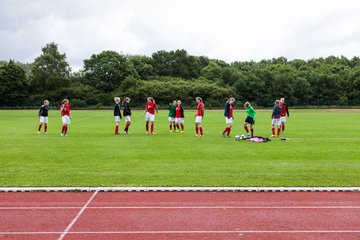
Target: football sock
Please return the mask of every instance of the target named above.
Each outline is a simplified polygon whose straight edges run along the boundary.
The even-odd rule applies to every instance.
[[[172,124],[170,124],[169,127],[170,130],[172,130]]]
[[[184,124],[181,124],[181,128],[183,132],[184,130]]]
[[[277,136],[280,136],[281,128],[282,127],[278,126]]]
[[[199,132],[199,129],[196,125],[195,130],[196,128],[196,134],[200,133]]]
[[[245,128],[246,133],[249,133],[249,129],[248,129],[247,125],[244,125],[244,130]]]
[[[152,122],[151,127],[151,133],[154,133],[154,124]]]
[[[42,124],[39,124],[38,131],[40,131],[42,126]]]
[[[44,132],[47,132],[47,124],[45,124],[44,127]]]
[[[146,132],[150,131],[149,130],[149,124],[150,123],[146,122]]]
[[[228,130],[229,128],[227,126],[223,132],[224,135]]]
[[[282,124],[282,132],[284,132],[285,128],[285,124]]]
[[[231,128],[228,128],[227,132],[227,136],[229,136],[231,131]]]
[[[255,135],[254,134],[254,129],[252,128],[250,128],[251,132],[251,136]]]
[[[65,127],[66,126],[62,126],[62,130],[61,133],[64,133]]]
[[[276,128],[272,127],[272,135],[275,135],[275,129]]]
[[[118,133],[119,125],[116,125],[115,128],[115,134],[117,134]]]
[[[204,128],[200,127],[199,126],[200,134],[203,135],[203,129]]]
[[[124,130],[127,132],[128,132],[129,125],[130,125],[128,121],[126,124],[126,126]]]
[[[68,125],[64,126],[64,133],[66,136],[68,128],[68,127],[66,126]]]

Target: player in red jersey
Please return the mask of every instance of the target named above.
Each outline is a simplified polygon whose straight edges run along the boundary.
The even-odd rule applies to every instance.
[[[68,126],[69,125],[71,124],[70,117],[70,110],[71,108],[69,104],[69,100],[68,99],[64,99],[61,103],[61,108],[60,106],[62,122],[62,130],[60,135],[63,136],[67,136]]]
[[[176,128],[178,129],[177,132],[180,131],[180,125],[181,127],[181,133],[185,132],[184,131],[184,110],[182,106],[182,103],[179,99],[177,102],[177,105],[175,109],[175,120]]]
[[[235,98],[231,97],[226,103],[225,107],[225,111],[224,113],[225,119],[227,126],[223,132],[223,136],[226,137],[230,137],[230,134],[233,122],[233,111],[235,100]]]
[[[280,116],[281,116],[280,118],[282,133],[285,131],[286,115],[288,116],[286,117],[290,117],[289,114],[288,106],[286,105],[284,101],[285,101],[285,98],[281,98],[280,101],[281,112]]]
[[[146,126],[146,134],[148,134],[149,130],[149,121],[151,124],[151,134],[154,135],[154,128],[155,114],[155,110],[157,114],[158,112],[158,110],[155,102],[153,98],[152,97],[148,97],[147,100],[147,102],[144,114],[145,114]]]
[[[201,97],[197,97],[196,100],[197,104],[198,102],[197,109],[195,116],[195,121],[196,137],[199,136],[199,129],[200,131],[200,137],[201,137],[205,136],[203,135],[202,120],[204,116],[204,105],[203,101]]]

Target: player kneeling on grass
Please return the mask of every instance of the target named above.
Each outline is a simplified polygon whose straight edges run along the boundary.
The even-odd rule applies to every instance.
[[[120,134],[118,133],[120,120],[122,119],[121,112],[121,107],[120,103],[121,99],[118,97],[114,97],[115,104],[114,107],[114,119],[116,124],[115,129],[115,134]]]
[[[181,133],[185,132],[184,131],[184,110],[182,106],[182,103],[179,99],[177,102],[177,105],[175,113],[175,122],[177,130],[175,131],[179,132],[181,125]]]
[[[244,122],[244,128],[246,132],[248,137],[253,137],[254,135],[254,131],[253,127],[255,123],[256,115],[256,113],[252,106],[251,106],[249,102],[245,102],[244,106],[246,110],[246,116],[247,116]],[[250,128],[251,134],[249,133],[248,124],[250,124]]]
[[[43,123],[44,125],[44,133],[47,134],[48,115],[49,107],[49,102],[48,100],[44,100],[44,104],[40,107],[39,112],[39,116],[40,122],[38,128],[38,133],[39,135],[41,130]]]
[[[123,115],[126,123],[125,129],[123,130],[124,134],[128,134],[128,130],[130,125],[131,125],[131,110],[129,104],[131,99],[128,97],[126,97],[123,102],[123,107],[124,107],[123,111]]]
[[[152,135],[156,134],[154,132],[155,111],[158,113],[158,110],[155,102],[153,98],[152,97],[148,97],[145,111],[146,128],[146,134],[148,134],[149,130],[149,121],[151,124],[151,133]]]
[[[204,116],[204,105],[203,101],[201,97],[197,97],[196,100],[197,104],[197,110],[195,116],[195,121],[196,137],[198,137],[199,135],[199,131],[200,129],[200,137],[201,137],[205,136],[203,135],[202,120]]]
[[[168,111],[169,109],[168,117],[170,132],[172,132],[176,130],[175,127],[175,114],[177,102],[175,99],[173,102],[169,104]]]
[[[70,118],[70,110],[71,108],[69,104],[69,100],[68,99],[64,99],[61,103],[61,108],[60,106],[61,113],[62,123],[62,130],[60,135],[63,136],[67,136],[68,126],[71,123]]]
[[[230,137],[231,128],[233,124],[233,110],[235,101],[236,100],[232,97],[228,99],[225,106],[225,110],[224,114],[227,127],[225,129],[222,134],[223,134],[224,137]]]
[[[284,101],[286,100],[283,98],[280,99],[281,114],[280,119],[282,131],[283,134],[285,130],[286,116],[287,114],[287,117],[290,117],[289,114],[288,106],[286,105]]]
[[[281,116],[281,109],[279,105],[280,101],[278,100],[276,100],[273,108],[272,117],[272,136],[270,137],[279,137],[281,129],[280,114]],[[277,125],[277,135],[275,135],[275,125]]]

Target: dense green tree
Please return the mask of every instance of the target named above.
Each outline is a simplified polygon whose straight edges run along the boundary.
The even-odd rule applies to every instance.
[[[109,92],[112,91],[120,85],[123,80],[127,77],[131,75],[138,77],[138,75],[135,69],[130,60],[128,60],[125,56],[114,51],[104,51],[98,54],[94,54],[88,59],[84,60],[84,72],[85,74],[84,83],[95,87],[96,88],[105,92]]]
[[[56,90],[62,87],[69,87],[70,83],[69,78],[71,70],[67,61],[66,60],[66,54],[61,54],[58,49],[58,45],[53,42],[52,43],[46,44],[46,46],[42,48],[42,54],[36,58],[31,68],[31,82],[30,82],[33,92],[38,92],[42,93]]]
[[[8,63],[5,63],[0,66],[0,96],[1,94],[0,103],[1,106],[11,106],[24,105],[26,95],[28,88],[28,83],[26,78],[25,71],[17,64],[13,61],[10,60]]]

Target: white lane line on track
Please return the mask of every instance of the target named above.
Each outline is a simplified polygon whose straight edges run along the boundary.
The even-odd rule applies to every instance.
[[[269,234],[297,234],[301,233],[302,234],[325,233],[360,233],[360,230],[288,230],[290,231],[284,230],[253,230],[255,231],[249,230],[237,230],[233,231],[229,230],[230,231],[223,230],[215,231],[217,230],[211,231],[202,230],[196,231],[191,231],[182,230],[178,231],[83,231],[69,232],[66,234],[239,234],[243,233],[252,234],[260,233]],[[58,234],[61,232],[0,232],[0,235],[21,235],[54,234]]]
[[[74,225],[81,215],[85,210],[88,205],[89,205],[96,195],[97,195],[98,191],[95,191],[86,203],[80,210],[78,213],[59,237],[58,240],[62,240],[69,231],[73,225]]]
[[[86,207],[86,209],[360,209],[360,206],[108,206],[100,207]],[[0,207],[0,210],[55,210],[60,209],[58,210],[67,209],[82,209],[85,207]]]

